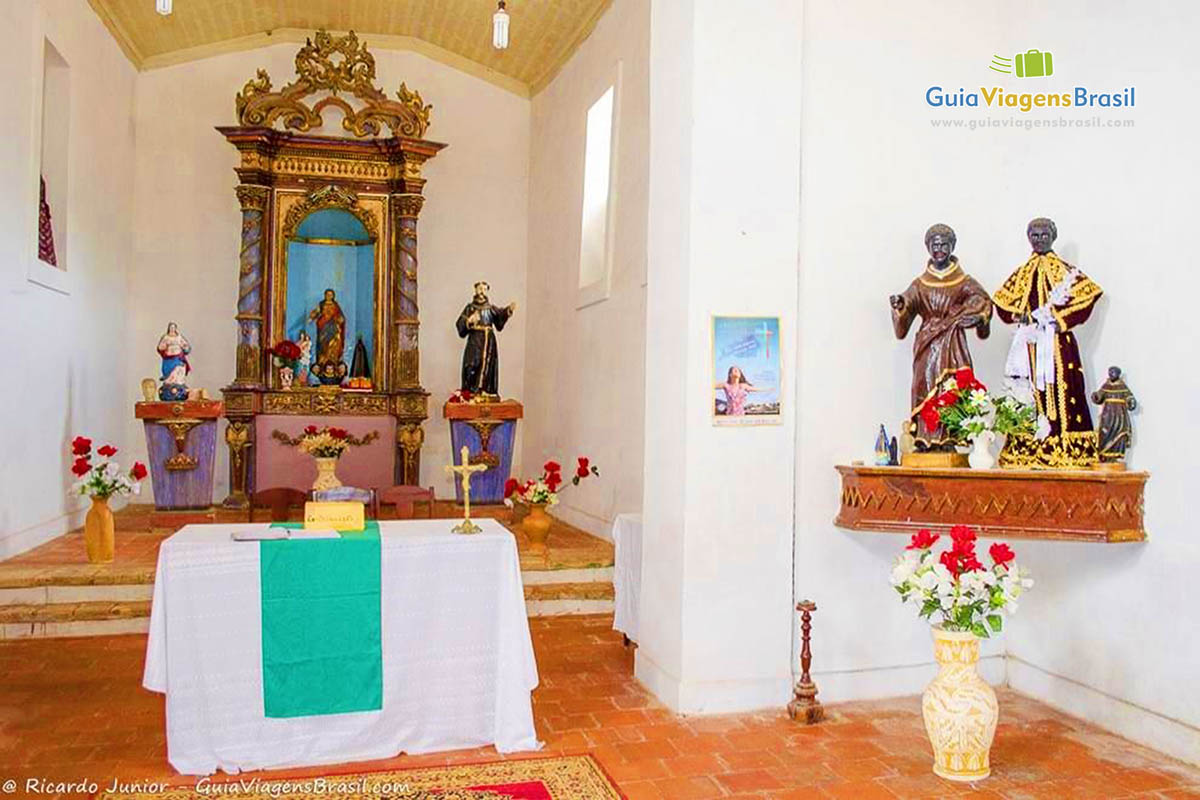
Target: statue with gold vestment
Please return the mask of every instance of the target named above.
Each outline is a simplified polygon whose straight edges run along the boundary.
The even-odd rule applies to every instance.
[[[1017,327],[1004,371],[1007,377],[1027,386],[1037,410],[1039,432],[1033,436],[1010,435],[999,459],[1001,466],[1035,468],[1092,468],[1097,462],[1097,436],[1092,423],[1079,348],[1073,330],[1087,321],[1102,293],[1101,288],[1077,268],[1062,260],[1052,249],[1058,232],[1054,221],[1039,217],[1027,225],[1027,236],[1034,253],[1013,272],[993,297],[1000,319]]]
[[[894,333],[898,339],[904,339],[917,316],[922,320],[914,341],[911,395],[910,433],[918,451],[952,451],[956,443],[946,434],[943,424],[930,428],[919,412],[945,378],[962,368],[973,367],[966,334],[972,328],[981,340],[989,335],[993,304],[985,288],[963,270],[953,251],[956,245],[956,234],[948,225],[935,224],[925,234],[925,244],[930,256],[925,268],[902,294],[890,297]]]

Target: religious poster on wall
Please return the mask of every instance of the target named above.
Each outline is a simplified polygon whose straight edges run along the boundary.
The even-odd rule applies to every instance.
[[[757,425],[781,423],[781,385],[780,326],[779,317],[739,316],[714,316],[712,320],[713,370],[713,420],[715,425]]]

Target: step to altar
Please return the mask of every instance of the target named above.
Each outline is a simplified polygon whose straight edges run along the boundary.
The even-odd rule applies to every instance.
[[[0,587],[0,639],[33,638],[52,638],[141,633],[148,632],[153,591],[153,575],[146,582],[133,584],[118,583],[86,584],[57,583]],[[614,604],[611,568],[522,571],[528,617],[613,613]],[[15,582],[0,569],[0,579],[10,583]]]

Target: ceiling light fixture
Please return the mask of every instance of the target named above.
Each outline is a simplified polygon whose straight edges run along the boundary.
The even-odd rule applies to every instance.
[[[156,10],[158,14],[165,16],[172,14],[172,0],[156,0]]]
[[[507,49],[509,40],[509,15],[506,10],[506,4],[505,0],[499,0],[497,10],[493,17],[493,45],[495,49]]]

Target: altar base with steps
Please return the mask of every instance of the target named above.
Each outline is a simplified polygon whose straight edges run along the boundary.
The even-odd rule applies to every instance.
[[[0,564],[0,639],[69,637],[145,633],[149,628],[150,608],[159,545],[180,526],[159,526],[160,516],[152,506],[133,505],[116,512],[116,556],[111,564],[88,564],[81,532],[72,532]],[[527,612],[532,617],[613,613],[613,583],[613,544],[554,519],[546,553],[536,552],[519,526],[510,523],[508,508],[473,508],[474,516],[497,518],[514,533],[518,545]],[[462,514],[460,506],[441,500],[435,504],[434,517],[446,520],[448,525]],[[246,522],[245,513],[219,509],[213,515],[218,523]],[[268,522],[266,509],[256,521]],[[294,518],[301,519],[301,509],[295,508]]]

